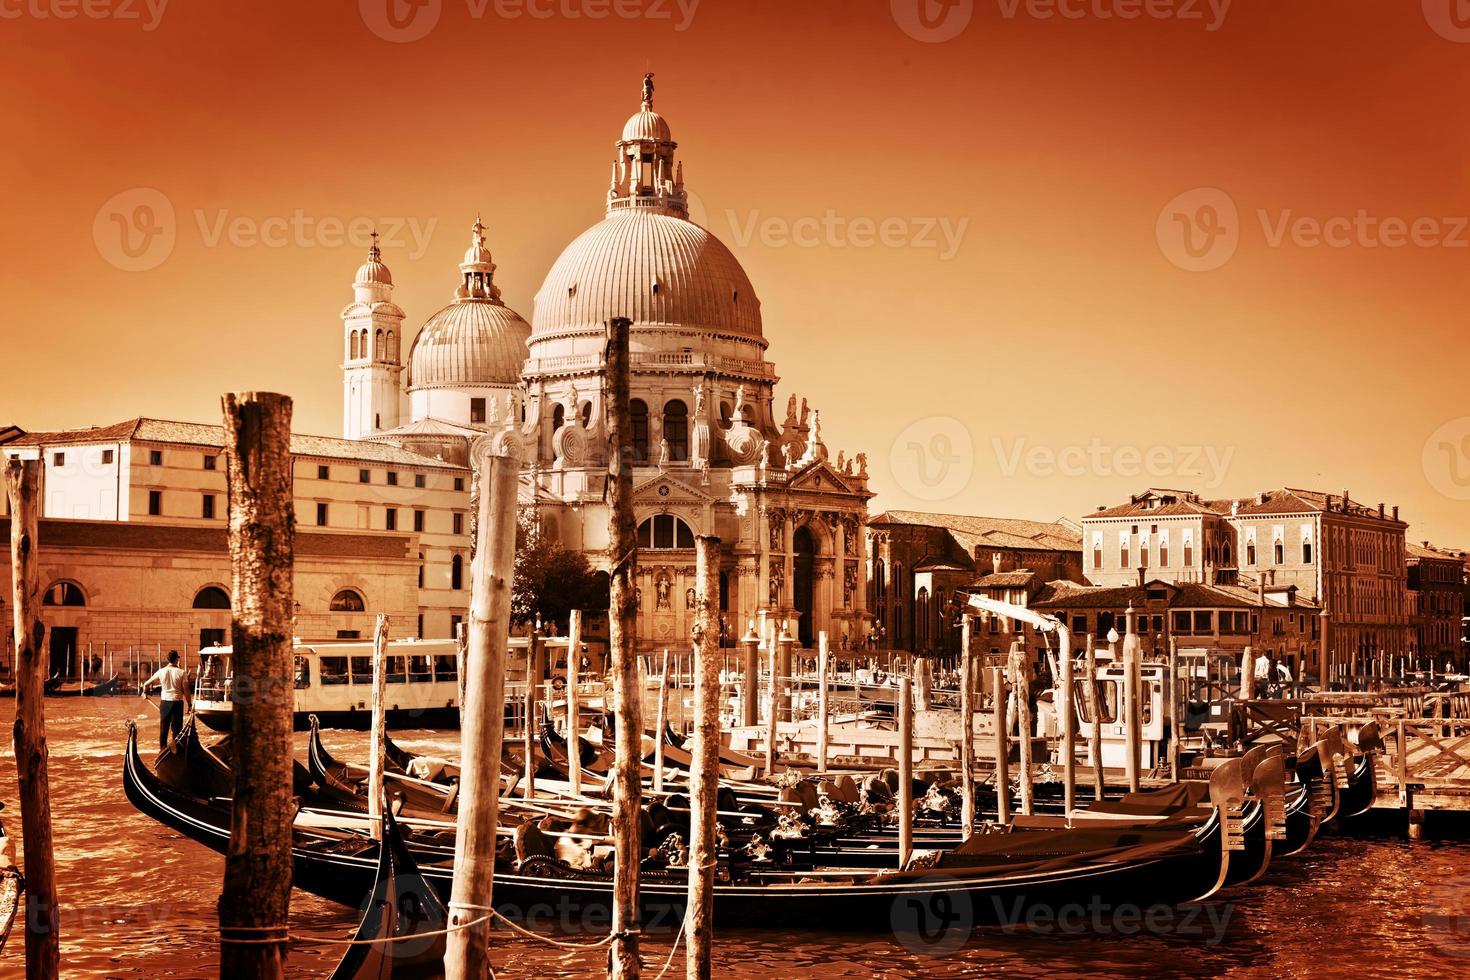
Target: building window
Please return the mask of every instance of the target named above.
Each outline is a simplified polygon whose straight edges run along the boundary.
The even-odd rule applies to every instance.
[[[217,455],[209,454],[203,455],[203,469],[208,470],[215,470],[217,467]]]
[[[669,446],[670,460],[676,462],[687,461],[689,453],[688,407],[682,400],[671,400],[664,405],[664,417],[663,436]]]
[[[224,589],[214,586],[206,586],[198,591],[193,601],[192,607],[196,609],[208,609],[227,610],[231,608],[230,599]]]
[[[318,465],[317,470],[317,479],[325,481],[330,479],[330,467],[325,465]]]
[[[453,516],[452,533],[458,535],[463,533],[463,514],[459,512],[455,512]]]
[[[162,504],[162,491],[156,490],[150,490],[148,493],[148,512],[149,516],[161,516],[163,511]]]
[[[216,495],[212,494],[204,494],[202,497],[202,517],[205,519],[215,519]]]
[[[694,536],[687,523],[672,515],[662,514],[646,519],[640,524],[637,534],[638,548],[660,550],[694,549]]]
[[[456,614],[451,616],[451,636],[458,637],[461,625],[463,621],[463,616]]]
[[[1255,543],[1252,541],[1247,543],[1246,556],[1246,564],[1252,566],[1256,565],[1256,552]]]
[[[582,403],[580,412],[581,418],[581,424],[584,429],[591,427],[592,402],[588,401]]]
[[[456,492],[462,492],[464,489],[464,481],[463,477],[455,477],[453,487]]]
[[[359,469],[359,482],[363,484],[368,484],[371,480],[371,471],[368,469]]]
[[[1098,569],[1102,568],[1103,558],[1102,546],[1096,543],[1093,548],[1093,568]]]
[[[414,486],[418,489],[424,489],[426,485],[426,478],[424,473],[416,473],[414,476]]]
[[[559,430],[565,423],[565,406],[559,403],[554,406],[552,417],[552,427],[553,433]]]
[[[1312,543],[1309,539],[1302,542],[1302,562],[1305,564],[1311,564],[1313,560],[1312,553]]]
[[[417,630],[416,635],[418,639],[424,639],[424,634],[423,626],[424,624],[424,617],[421,612],[417,617]]]
[[[413,512],[413,529],[415,533],[423,533],[425,524],[425,511],[416,508]]]
[[[359,592],[351,589],[343,589],[334,595],[329,606],[331,612],[354,612],[359,613],[365,611],[365,600]]]
[[[486,420],[486,413],[487,403],[485,398],[482,397],[478,398],[471,398],[470,403],[470,423],[484,423]]]
[[[55,452],[53,455],[53,466],[59,468],[65,466],[65,452]]]
[[[649,448],[649,416],[647,403],[639,399],[634,399],[630,401],[631,441],[634,462],[647,463]]]
[[[1167,541],[1161,541],[1159,548],[1159,566],[1167,568],[1169,565],[1169,547]]]
[[[159,466],[163,465],[163,454],[161,450],[149,450],[149,464],[153,466]]]
[[[1125,569],[1130,567],[1130,550],[1127,544],[1120,545],[1120,567]]]
[[[111,465],[114,461],[114,450],[108,449],[102,451],[102,463],[105,465]]]
[[[420,589],[424,588],[425,576],[425,555],[421,552],[418,556],[419,561],[417,577],[418,585]]]
[[[1275,564],[1280,565],[1284,564],[1284,543],[1277,540],[1274,544],[1274,558]]]
[[[328,504],[323,502],[316,503],[316,526],[327,526],[328,522]]]
[[[451,589],[460,591],[463,587],[463,558],[461,554],[456,553],[452,556],[451,565]]]
[[[393,531],[397,531],[397,508],[385,508],[385,526],[386,530]]]
[[[388,471],[386,475],[387,484],[391,486],[398,486],[398,478],[399,474],[395,471]]]
[[[1185,542],[1183,549],[1183,563],[1185,568],[1193,567],[1193,548],[1191,543]]]
[[[60,581],[48,588],[43,597],[43,605],[52,606],[80,607],[85,606],[85,597],[80,587],[73,582],[65,581]]]

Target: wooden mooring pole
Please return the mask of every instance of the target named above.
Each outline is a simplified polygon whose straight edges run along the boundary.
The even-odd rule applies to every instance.
[[[1170,776],[1176,782],[1180,781],[1183,725],[1181,714],[1181,701],[1179,687],[1179,663],[1177,638],[1171,636],[1170,641],[1167,692],[1169,706],[1168,719],[1170,727]]]
[[[1033,730],[1029,697],[1030,685],[1030,666],[1027,652],[1019,640],[1012,643],[1009,659],[1012,678],[1012,690],[1015,701],[1019,746],[1019,771],[1020,811],[1022,815],[1029,816],[1033,815],[1033,785],[1032,744]]]
[[[766,716],[765,767],[767,776],[774,774],[776,755],[776,743],[778,735],[779,697],[779,674],[780,654],[774,637],[768,646],[769,675],[767,681],[767,697],[768,703]]]
[[[974,660],[972,649],[972,637],[973,619],[967,612],[961,615],[961,632],[959,661],[960,675],[960,713],[961,823],[962,835],[966,840],[973,834],[976,815],[976,804],[974,770],[975,766],[974,727],[974,695],[975,691]]]
[[[829,661],[829,651],[827,631],[820,631],[818,638],[818,721],[817,744],[817,772],[826,772],[829,749],[829,683],[828,679]]]
[[[504,735],[505,683],[514,561],[519,465],[513,458],[489,456],[478,441],[471,453],[479,474],[475,549],[471,564],[471,598],[464,672],[464,724],[461,731],[461,772],[449,921],[453,930],[446,938],[445,973],[447,980],[479,980],[490,975],[489,946],[491,908],[496,850],[501,755]]]
[[[1130,602],[1125,614],[1126,631],[1123,641],[1124,691],[1126,755],[1125,766],[1129,792],[1138,792],[1140,786],[1142,718],[1141,705],[1141,642],[1136,630],[1136,614]]]
[[[540,631],[537,627],[532,632],[527,644],[525,677],[523,743],[522,748],[524,765],[523,792],[525,800],[535,799],[535,776],[537,765],[535,742],[536,711],[538,690],[542,673],[539,655],[540,649]]]
[[[665,740],[664,735],[668,720],[668,709],[670,658],[669,651],[666,647],[663,651],[656,714],[656,724],[654,734],[654,770],[652,783],[654,792],[659,794],[663,792],[664,782]]]
[[[566,734],[569,764],[568,769],[569,786],[573,796],[581,796],[581,749],[579,696],[582,614],[581,609],[570,610],[569,635],[566,668]]]
[[[13,628],[15,647],[16,714],[12,732],[21,810],[25,884],[25,969],[27,980],[53,980],[59,973],[59,920],[49,793],[48,752],[44,713],[44,685],[47,675],[44,625],[42,621],[38,550],[39,486],[40,460],[10,459],[6,468],[10,515],[10,538],[13,596]]]
[[[1074,686],[1073,679],[1074,668],[1070,631],[1064,626],[1058,629],[1059,649],[1059,689],[1057,693],[1055,706],[1058,712],[1059,734],[1059,746],[1063,771],[1064,795],[1064,810],[1069,822],[1075,806],[1076,775]]]
[[[996,761],[995,768],[995,783],[997,802],[997,823],[1007,824],[1010,818],[1009,759],[1009,730],[1007,722],[1007,694],[1004,668],[997,666],[991,668],[991,678],[993,694],[994,748]]]
[[[696,586],[694,691],[695,721],[693,734],[691,774],[691,822],[685,931],[687,937],[686,980],[710,980],[712,973],[712,946],[713,892],[716,845],[720,703],[719,592],[720,538],[700,535],[696,540]]]
[[[900,871],[908,866],[912,851],[914,806],[912,765],[913,721],[914,712],[912,682],[908,675],[899,678],[899,749],[898,770],[899,844],[898,867]]]
[[[376,839],[382,840],[382,820],[384,773],[386,762],[386,693],[388,619],[386,615],[378,614],[373,637],[373,666],[372,727],[370,739],[370,764],[368,786],[368,800],[371,835]]]
[[[756,634],[753,620],[749,629],[740,641],[742,659],[741,690],[742,726],[752,729],[759,724],[759,671],[761,638]]]
[[[1090,725],[1088,740],[1089,758],[1093,775],[1094,800],[1103,800],[1105,789],[1105,780],[1102,756],[1101,722],[1097,678],[1097,661],[1095,639],[1091,633],[1087,635],[1085,653],[1086,695]]]
[[[292,827],[295,810],[292,793],[293,654],[292,650],[294,522],[291,440],[292,399],[272,392],[227,393],[223,399],[228,488],[228,539],[232,568],[233,768],[235,784],[222,892],[218,904],[221,945],[220,977],[283,978],[292,876]]]
[[[640,976],[638,882],[641,859],[641,740],[643,732],[637,659],[635,652],[637,605],[635,576],[637,552],[633,504],[632,465],[633,458],[629,379],[629,336],[631,321],[625,318],[611,319],[605,358],[605,379],[608,389],[607,419],[610,473],[608,482],[611,568],[609,642],[616,711],[612,833],[615,843],[612,921],[613,944],[609,974],[615,980],[635,980]]]

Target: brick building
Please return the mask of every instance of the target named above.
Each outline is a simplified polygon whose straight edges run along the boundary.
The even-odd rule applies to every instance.
[[[1432,665],[1438,669],[1448,662],[1460,669],[1464,664],[1462,635],[1466,588],[1466,557],[1465,553],[1435,548],[1426,541],[1407,546],[1407,583],[1410,625],[1410,657],[1416,665]]]

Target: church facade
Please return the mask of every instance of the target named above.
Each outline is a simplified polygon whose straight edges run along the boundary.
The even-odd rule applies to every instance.
[[[521,460],[524,506],[535,507],[542,531],[587,554],[596,568],[608,569],[608,445],[604,369],[608,321],[620,316],[631,320],[631,418],[638,541],[639,642],[646,648],[687,643],[694,614],[694,537],[711,533],[722,540],[721,603],[728,643],[761,615],[786,621],[804,646],[825,631],[835,647],[860,643],[869,629],[864,541],[869,497],[866,457],[831,451],[822,438],[820,413],[792,394],[780,403],[756,290],[728,247],[690,219],[683,170],[669,123],[653,109],[652,76],[646,77],[640,108],[628,119],[616,143],[602,219],[569,244],[544,278],[530,323],[503,304],[483,224],[477,218],[451,303],[428,319],[401,359],[404,313],[392,301],[392,277],[376,245],[355,278],[353,301],[344,311],[344,434],[467,466],[474,446]]]

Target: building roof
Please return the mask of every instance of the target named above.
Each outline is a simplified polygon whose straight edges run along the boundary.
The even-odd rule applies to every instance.
[[[140,417],[106,426],[64,431],[28,433],[12,442],[14,446],[88,445],[119,442],[161,443],[222,449],[225,444],[224,426],[165,420]],[[463,468],[440,460],[433,459],[392,446],[369,442],[297,433],[291,436],[291,452],[298,456],[455,469]]]
[[[1114,587],[1093,587],[1065,581],[1048,582],[1029,604],[1034,608],[1069,609],[1122,609],[1131,604],[1136,608],[1143,608],[1149,600],[1148,591],[1162,589],[1167,591],[1167,607],[1183,609],[1291,607],[1304,610],[1314,610],[1320,608],[1314,603],[1296,598],[1295,587],[1267,589],[1264,605],[1259,591],[1247,587],[1168,582],[1153,580],[1145,584]],[[1284,595],[1289,601],[1276,601]]]
[[[1142,493],[1133,495],[1127,503],[1101,509],[1083,517],[1084,521],[1100,519],[1139,518],[1203,515],[1226,516],[1259,516],[1343,512],[1343,495],[1311,490],[1279,488],[1242,498],[1204,499],[1191,492],[1152,488]],[[1381,519],[1377,508],[1349,499],[1346,512],[1353,516],[1403,523],[1385,514]]]
[[[24,430],[18,426],[12,425],[4,425],[0,427],[0,446],[15,441],[26,434]]]
[[[228,552],[227,529],[222,525],[174,525],[146,522],[41,519],[38,523],[40,548],[60,548],[183,551],[224,554]],[[294,537],[294,552],[297,557],[332,558],[367,558],[393,560],[413,558],[410,534],[380,531],[370,532],[327,532],[297,528]],[[0,538],[9,538],[10,518],[0,518]]]
[[[948,530],[963,547],[967,554],[973,555],[975,548],[983,546],[1008,549],[1080,552],[1082,545],[1081,534],[1067,524],[1019,519],[939,514],[891,509],[870,519],[869,526],[895,525],[923,526]]]
[[[1027,569],[987,574],[972,583],[972,588],[1020,588],[1030,586],[1036,577],[1036,573]]]
[[[1406,548],[1408,557],[1412,559],[1426,559],[1456,562],[1465,562],[1468,557],[1465,553],[1436,547],[1427,542],[1417,543],[1407,543]]]

